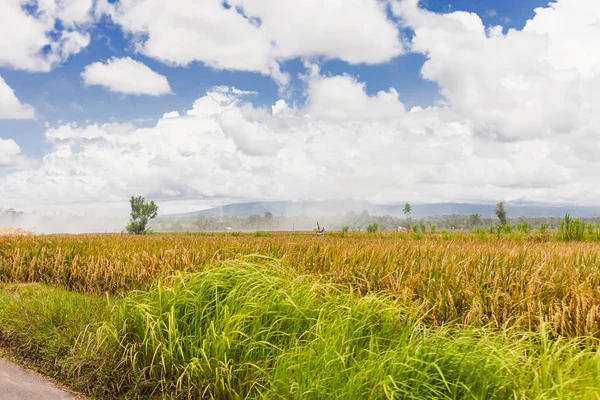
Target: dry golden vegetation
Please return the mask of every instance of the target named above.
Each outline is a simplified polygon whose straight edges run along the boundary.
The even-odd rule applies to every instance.
[[[0,228],[0,236],[30,236],[35,235],[35,233],[31,231],[20,228]]]
[[[600,336],[600,244],[590,242],[578,243],[555,242],[546,236],[534,235],[504,236],[455,233],[450,235],[430,234],[415,236],[383,233],[375,234],[350,234],[343,238],[335,234],[320,238],[309,234],[280,233],[261,237],[253,235],[153,235],[149,236],[97,235],[13,237],[0,237],[0,280],[4,282],[39,282],[62,286],[68,289],[92,293],[125,293],[133,289],[146,288],[158,278],[170,275],[175,271],[200,271],[218,265],[220,261],[258,254],[280,259],[298,274],[312,274],[322,281],[351,286],[359,295],[382,291],[390,294],[405,305],[420,312],[428,323],[438,325],[453,323],[483,325],[495,327],[518,326],[529,329],[539,327],[542,322],[549,322],[557,334],[568,336]]]

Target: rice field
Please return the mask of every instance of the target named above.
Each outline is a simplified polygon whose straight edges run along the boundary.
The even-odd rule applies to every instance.
[[[446,233],[432,234],[364,233],[330,234],[320,238],[308,233],[233,234],[7,236],[0,238],[0,341],[28,360],[38,358],[39,368],[90,394],[103,398],[152,397],[236,399],[241,398],[383,398],[478,398],[596,398],[600,392],[600,244],[596,242],[560,242],[547,235]],[[93,312],[75,317],[69,305],[86,302]]]
[[[100,235],[9,237],[0,239],[0,282],[33,282],[50,284],[81,292],[97,294],[115,294],[148,287],[156,278],[167,277],[177,271],[198,272],[213,267],[226,260],[238,259],[251,255],[261,255],[280,260],[299,275],[309,275],[320,281],[350,286],[359,294],[383,292],[397,299],[404,305],[426,314],[430,323],[437,325],[451,323],[492,325],[498,328],[505,325],[550,323],[557,334],[568,336],[598,335],[600,324],[600,244],[594,242],[570,243],[547,240],[534,235],[518,240],[508,237],[499,239],[494,235],[488,235],[484,241],[471,234],[456,233],[449,241],[430,233],[419,239],[391,234],[318,237],[307,234],[274,234],[270,237],[205,235],[197,236],[188,235],[148,236]]]

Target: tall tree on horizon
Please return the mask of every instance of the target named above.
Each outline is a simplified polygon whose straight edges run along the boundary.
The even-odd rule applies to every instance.
[[[412,211],[412,207],[410,203],[407,202],[404,207],[403,209],[403,213],[404,213],[407,219],[407,226],[410,230],[410,215]]]
[[[504,202],[498,202],[495,207],[494,212],[500,221],[501,225],[506,225],[507,223],[507,211],[504,206]]]
[[[150,230],[147,225],[149,221],[157,216],[158,207],[152,200],[150,203],[146,203],[144,197],[140,196],[136,197],[132,196],[130,200],[131,209],[130,220],[126,228],[126,232],[133,234],[147,234]]]

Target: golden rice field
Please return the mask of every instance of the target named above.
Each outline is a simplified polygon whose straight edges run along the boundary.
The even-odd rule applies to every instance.
[[[556,334],[564,336],[600,336],[600,244],[593,242],[572,243],[552,241],[549,236],[531,235],[504,236],[455,233],[450,235],[430,234],[416,236],[385,233],[372,234],[352,233],[342,238],[338,233],[319,238],[311,234],[274,233],[260,236],[250,234],[232,235],[162,235],[140,236],[114,235],[79,235],[13,236],[0,237],[0,282],[37,282],[61,286],[71,290],[95,294],[118,294],[148,287],[156,279],[171,275],[176,271],[195,272],[218,266],[221,261],[255,255],[275,258],[300,275],[310,275],[321,281],[349,286],[360,296],[375,292],[383,292],[395,298],[398,302],[419,313],[427,323],[435,326],[460,324],[481,325],[496,328],[515,326],[534,330],[544,322],[549,323]]]

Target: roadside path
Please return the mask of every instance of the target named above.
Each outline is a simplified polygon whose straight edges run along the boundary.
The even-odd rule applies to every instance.
[[[73,394],[57,388],[52,381],[32,371],[28,370],[6,360],[0,358],[0,400],[74,400],[80,398]]]

